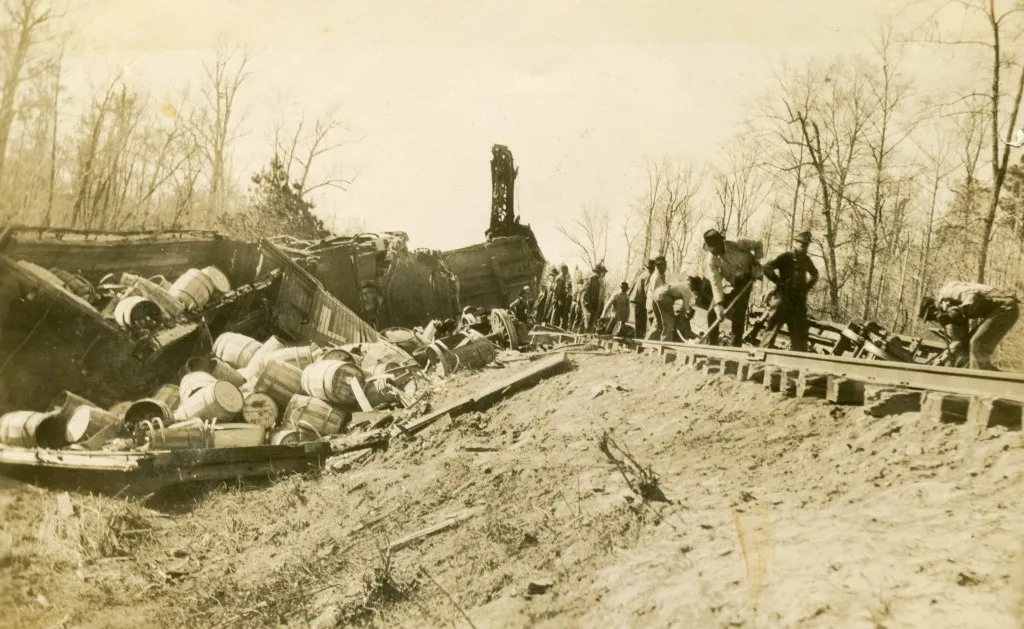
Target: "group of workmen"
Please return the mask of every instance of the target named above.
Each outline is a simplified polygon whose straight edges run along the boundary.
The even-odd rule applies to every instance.
[[[730,345],[738,347],[745,343],[771,347],[781,327],[786,326],[792,351],[810,352],[808,297],[820,276],[808,253],[813,237],[808,230],[794,235],[792,247],[763,264],[764,248],[759,240],[738,238],[730,241],[714,228],[703,234],[708,279],[695,274],[680,282],[668,282],[668,262],[663,255],[648,261],[646,269],[632,286],[622,281],[617,292],[602,303],[601,289],[607,270],[600,262],[583,282],[572,283],[567,265],[552,270],[551,282],[532,301],[527,288],[510,307],[517,318],[544,323],[575,332],[600,332],[663,341],[683,341],[698,338],[690,324],[697,307],[707,311],[706,342],[719,345],[721,321],[730,321]],[[924,321],[942,325],[949,341],[950,364],[978,369],[995,370],[991,360],[995,348],[1019,319],[1020,300],[1011,292],[980,284],[950,281],[941,288],[936,298],[923,298],[918,315]],[[773,285],[764,298],[765,310],[747,332],[748,311],[754,285],[765,278]],[[632,308],[633,328],[629,323]]]

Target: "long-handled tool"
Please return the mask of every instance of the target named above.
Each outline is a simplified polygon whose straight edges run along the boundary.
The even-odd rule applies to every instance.
[[[709,327],[700,340],[698,344],[708,344],[711,334],[719,326],[739,300],[746,292],[750,290],[755,280],[752,278],[735,294],[732,300],[724,310],[721,316],[719,316],[713,324]]]

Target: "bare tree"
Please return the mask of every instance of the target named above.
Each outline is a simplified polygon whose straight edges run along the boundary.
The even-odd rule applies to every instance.
[[[1013,54],[1024,34],[1021,16],[1024,11],[1024,3],[1016,2],[1010,7],[994,0],[957,0],[957,2],[943,2],[941,7],[958,6],[963,10],[963,18],[959,23],[958,33],[968,33],[962,36],[948,37],[941,34],[933,34],[927,39],[935,43],[985,51],[990,62],[984,81],[986,86],[973,87],[954,102],[972,99],[976,93],[984,93],[988,106],[991,182],[987,207],[983,220],[977,255],[976,280],[984,283],[989,259],[989,251],[1000,203],[1000,197],[1006,178],[1011,148],[1008,144],[1015,132],[1024,88],[1024,66]],[[1003,85],[1011,81],[1012,88],[1008,92]]]
[[[771,183],[765,176],[758,157],[759,147],[751,144],[749,139],[744,138],[735,142],[727,149],[724,164],[715,171],[712,177],[714,189],[714,196],[718,204],[720,212],[718,224],[723,233],[729,232],[733,225],[737,234],[746,233],[751,217],[766,201],[772,189]]]
[[[47,3],[42,0],[13,0],[4,4],[4,19],[9,25],[9,31],[4,34],[2,95],[0,93],[0,179],[4,176],[7,149],[16,112],[16,106],[19,89],[25,78],[26,71],[30,69],[30,56],[33,48],[40,39],[42,29],[56,17]]]
[[[656,214],[664,192],[664,177],[665,169],[664,162],[649,157],[644,160],[644,169],[646,189],[634,206],[633,211],[637,219],[635,228],[642,237],[637,239],[642,243],[641,258],[645,260],[651,258],[655,230]]]
[[[675,159],[667,159],[663,163],[663,194],[656,213],[660,253],[669,258],[672,265],[679,269],[686,255],[693,236],[693,231],[696,224],[693,201],[700,190],[700,176],[690,164],[685,164]]]
[[[557,226],[558,231],[571,243],[577,248],[583,261],[592,269],[605,258],[607,253],[610,218],[607,211],[596,205],[589,204],[584,206],[572,223],[567,226],[559,222]]]
[[[237,95],[250,74],[248,68],[250,56],[247,51],[229,50],[226,44],[222,43],[217,48],[213,62],[204,66],[205,82],[201,90],[203,106],[192,119],[194,132],[201,142],[201,148],[209,169],[210,195],[217,211],[223,210],[228,181],[228,166],[230,159],[230,147],[238,135],[238,130],[241,120],[237,118]]]
[[[323,117],[315,119],[311,126],[307,126],[305,116],[300,116],[293,131],[286,134],[282,123],[276,124],[274,132],[275,153],[279,155],[287,171],[304,198],[308,201],[310,193],[323,188],[331,188],[345,191],[353,179],[343,177],[336,165],[324,171],[315,167],[327,156],[350,143],[343,137],[347,130],[334,110]],[[319,176],[313,177],[319,171]]]

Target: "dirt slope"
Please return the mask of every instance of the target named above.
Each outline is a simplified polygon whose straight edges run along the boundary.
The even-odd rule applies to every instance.
[[[169,516],[109,499],[74,496],[75,514],[59,516],[54,493],[17,485],[2,489],[0,543],[0,626],[130,627],[307,626],[448,627],[1017,627],[1024,575],[1019,573],[1024,529],[1024,452],[1019,431],[994,430],[968,441],[959,427],[925,422],[914,413],[878,419],[814,401],[787,399],[750,384],[706,376],[630,355],[572,357],[579,367],[502,402],[487,412],[443,423],[347,469],[313,478],[287,478],[269,486],[222,489],[202,498],[158,504]],[[605,430],[642,465],[651,467],[671,504],[642,500],[598,445]],[[456,513],[469,519],[388,554],[387,545]],[[445,395],[462,395],[508,373],[490,370],[454,378]]]

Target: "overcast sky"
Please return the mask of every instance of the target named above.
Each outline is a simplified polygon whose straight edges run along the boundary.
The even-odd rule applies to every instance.
[[[337,106],[360,140],[334,156],[342,166],[360,175],[348,192],[324,194],[318,203],[325,214],[360,219],[371,229],[408,231],[414,247],[449,248],[480,242],[489,217],[491,144],[509,145],[520,169],[517,194],[522,221],[533,226],[548,257],[557,262],[574,254],[555,229],[557,220],[569,220],[586,203],[597,203],[620,215],[641,191],[639,163],[645,155],[680,154],[699,161],[712,158],[748,112],[753,99],[772,83],[772,69],[786,59],[799,62],[816,55],[864,49],[880,18],[900,4],[883,0],[581,1],[533,0],[513,2],[296,0],[292,3],[246,0],[84,0],[73,8],[74,86],[107,79],[114,68],[124,68],[133,81],[149,85],[159,94],[200,79],[202,65],[221,35],[254,48],[253,76],[240,96],[247,111],[247,134],[237,148],[235,162],[240,175],[247,175],[269,159],[267,132],[280,108],[304,108],[311,116]]]

